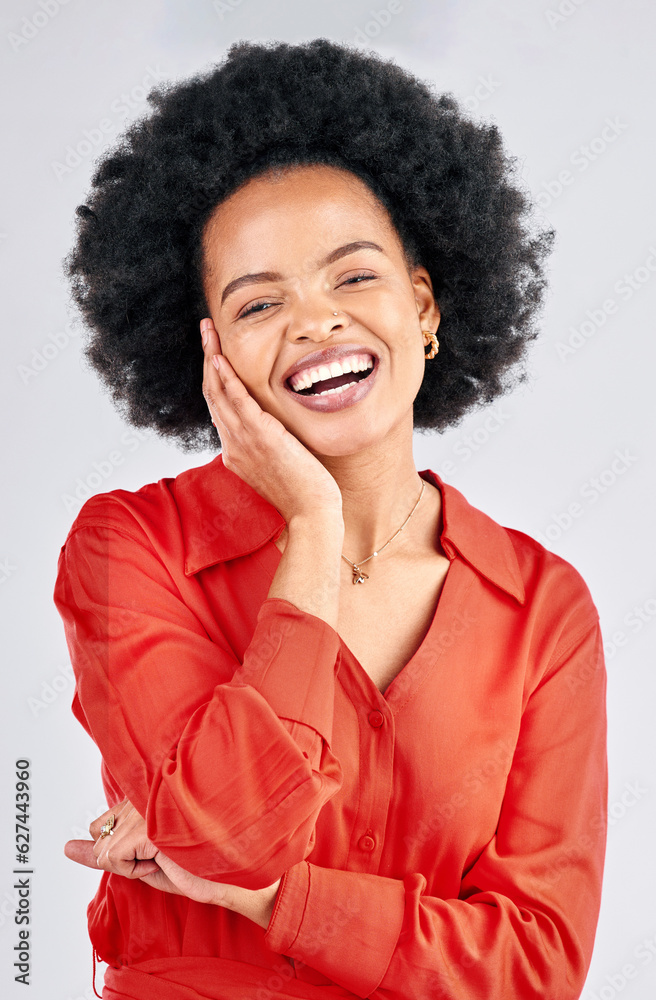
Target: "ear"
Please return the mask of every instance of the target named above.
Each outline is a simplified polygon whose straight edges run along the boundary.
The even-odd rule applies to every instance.
[[[434,297],[432,282],[429,273],[421,264],[412,268],[411,277],[417,308],[419,322],[421,329],[435,333],[440,323],[441,315],[438,305]]]

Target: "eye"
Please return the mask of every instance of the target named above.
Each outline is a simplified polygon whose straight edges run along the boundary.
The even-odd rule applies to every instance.
[[[363,272],[343,281],[343,284],[355,283],[359,283],[364,280],[373,280],[377,276]]]
[[[262,312],[266,306],[276,305],[273,303],[265,301],[260,301],[251,304],[249,307],[238,314],[237,319],[243,318],[255,312]]]

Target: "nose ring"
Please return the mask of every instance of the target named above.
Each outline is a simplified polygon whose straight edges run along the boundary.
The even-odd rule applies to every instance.
[[[336,311],[332,314],[336,316],[338,315],[338,312]]]

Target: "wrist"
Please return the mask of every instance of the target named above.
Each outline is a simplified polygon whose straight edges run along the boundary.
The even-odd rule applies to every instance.
[[[307,534],[317,539],[331,539],[342,543],[345,529],[343,517],[341,508],[319,510],[314,512],[305,512],[296,514],[291,517],[287,525],[289,536]]]

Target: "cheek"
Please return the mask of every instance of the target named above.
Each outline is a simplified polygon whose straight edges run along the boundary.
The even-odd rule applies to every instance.
[[[275,359],[269,357],[264,344],[255,344],[255,341],[244,338],[240,340],[234,339],[227,341],[223,349],[226,357],[232,366],[235,372],[250,394],[256,397],[266,391]]]
[[[417,345],[422,343],[422,337],[417,313],[413,301],[401,304],[396,303],[396,307],[385,311],[384,319],[387,330],[388,344],[396,346],[397,351],[411,355],[417,352]]]

